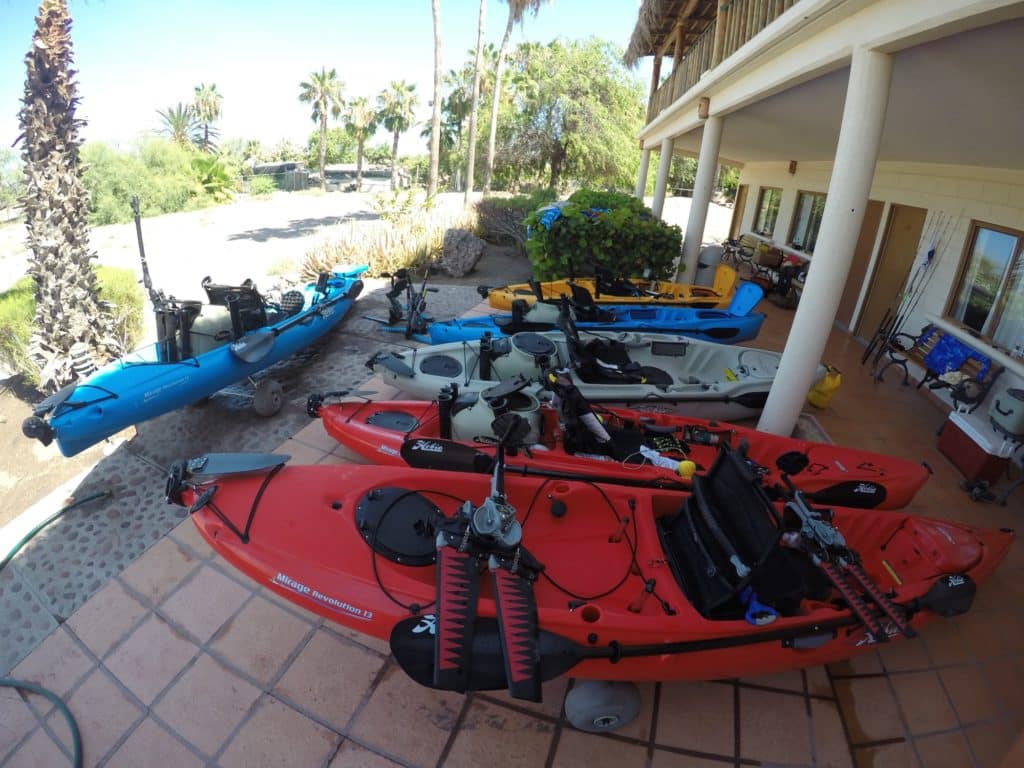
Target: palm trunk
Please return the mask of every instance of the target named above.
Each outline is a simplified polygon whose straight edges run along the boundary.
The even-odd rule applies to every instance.
[[[504,66],[504,60],[513,27],[513,10],[510,4],[507,23],[503,38],[498,53],[498,57],[495,72],[495,79],[493,88],[488,147],[484,185],[483,189],[486,194],[491,191],[496,141],[496,131],[497,127],[501,82]]]
[[[361,190],[362,175],[363,155],[364,143],[365,139],[361,137],[357,141],[357,164],[356,187],[357,192]]]
[[[326,111],[323,111],[320,117],[320,135],[319,158],[319,167],[321,187],[321,191],[326,191],[325,163],[326,159],[326,145],[327,123]]]
[[[393,138],[392,158],[391,187],[392,191],[398,189],[397,158],[399,137],[399,131],[395,130]]]
[[[482,47],[485,28],[487,0],[480,0],[480,6],[478,24],[478,35],[474,71],[474,77],[469,128],[469,141],[467,158],[465,200],[467,204],[473,189],[474,179],[475,150],[477,117],[479,109],[480,83],[483,52]]]
[[[442,80],[442,53],[439,0],[432,0],[432,4],[434,35],[434,77],[431,134],[430,143],[430,163],[427,193],[428,197],[437,194],[440,154],[441,96]]]

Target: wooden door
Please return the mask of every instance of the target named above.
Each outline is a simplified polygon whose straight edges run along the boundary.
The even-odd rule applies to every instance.
[[[887,309],[895,310],[900,291],[904,284],[914,260],[920,240],[927,211],[922,208],[892,204],[882,244],[863,310],[857,324],[855,334],[863,339],[870,339],[876,332]]]
[[[748,191],[748,185],[739,185],[737,191],[729,232],[729,239],[738,239]]]
[[[876,238],[884,206],[883,202],[869,199],[853,257],[846,284],[836,316],[836,322],[845,329],[851,327],[852,316],[861,291]]]

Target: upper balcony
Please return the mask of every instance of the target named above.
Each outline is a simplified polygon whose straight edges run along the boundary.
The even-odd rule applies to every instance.
[[[631,64],[642,56],[655,55],[654,78],[647,111],[647,122],[651,121],[696,84],[704,73],[712,69],[730,56],[800,0],[644,0],[625,58],[627,64]],[[672,51],[673,71],[659,84],[661,59]]]

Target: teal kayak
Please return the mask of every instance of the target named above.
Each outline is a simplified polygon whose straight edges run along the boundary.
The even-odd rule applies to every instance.
[[[343,271],[322,274],[317,282],[285,294],[279,304],[265,301],[249,281],[240,286],[216,285],[203,281],[209,303],[169,300],[156,307],[158,340],[113,361],[78,382],[73,383],[40,402],[22,425],[23,434],[47,445],[55,439],[62,454],[68,458],[130,425],[137,424],[198,401],[234,383],[240,382],[318,340],[341,321],[364,286],[358,276],[368,269],[366,265]]]

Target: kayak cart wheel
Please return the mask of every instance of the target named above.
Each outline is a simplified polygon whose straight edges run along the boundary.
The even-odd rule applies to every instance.
[[[624,727],[638,715],[641,707],[641,699],[639,690],[635,684],[629,682],[588,680],[578,681],[566,696],[564,706],[566,717],[574,728],[588,732],[610,732]]]
[[[283,403],[283,389],[278,381],[271,379],[262,379],[255,386],[253,398],[253,407],[258,415],[266,417],[273,416],[281,410]]]

